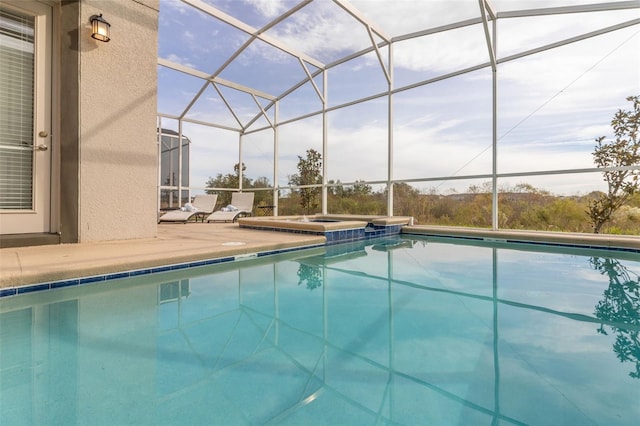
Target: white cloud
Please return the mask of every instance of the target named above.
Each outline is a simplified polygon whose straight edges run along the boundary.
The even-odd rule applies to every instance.
[[[471,18],[480,16],[479,4],[477,0],[432,0],[410,1],[368,0],[351,0],[352,4],[358,9],[373,23],[375,28],[379,28],[392,36],[397,36]]]
[[[188,58],[179,55],[174,53],[172,53],[166,56],[167,60],[184,65],[188,67],[195,68],[195,65],[188,60]]]
[[[209,177],[214,177],[219,173],[225,174],[232,173],[234,164],[238,163],[238,133],[209,127],[200,126],[187,123],[183,124],[183,134],[191,140],[190,172],[191,176],[190,186],[195,187],[204,187]]]
[[[243,2],[249,5],[256,9],[260,14],[268,18],[274,18],[280,15],[288,9],[287,5],[285,1],[277,0],[243,0]]]
[[[571,14],[531,17],[503,19],[499,21],[498,30],[498,48],[499,58],[554,42],[560,41],[588,33],[594,30],[621,23],[640,16],[640,11],[624,10],[622,11],[611,11],[607,12]]]
[[[322,61],[331,61],[336,58],[336,54],[342,52],[354,52],[370,45],[366,31],[363,25],[359,23],[340,8],[331,2],[315,2],[299,11],[277,26],[272,29],[267,33],[287,45],[312,57],[318,58]]]
[[[489,62],[489,55],[481,27],[477,25],[443,33],[434,34],[429,36],[400,42],[394,48],[394,66],[414,71],[428,71],[444,73],[454,71]]]
[[[373,123],[368,123],[351,130],[329,128],[328,153],[329,158],[328,179],[339,180],[343,182],[350,182],[358,180],[383,180],[387,178],[387,156],[386,127]]]
[[[295,66],[293,57],[287,53],[266,43],[255,41],[239,56],[238,60],[246,66],[255,66],[256,62],[253,58],[257,57],[267,60],[266,64],[260,60],[261,65],[267,66],[271,63],[280,64],[285,64],[289,63]]]
[[[173,16],[173,12],[182,15],[187,15],[194,9],[188,5],[180,0],[161,0],[160,6],[161,8],[161,18]]]

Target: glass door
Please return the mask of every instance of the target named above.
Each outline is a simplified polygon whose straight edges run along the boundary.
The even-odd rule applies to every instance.
[[[51,29],[52,11],[50,6],[34,1],[14,0],[3,0],[0,6],[0,234],[10,234],[50,232],[51,188],[51,59]]]

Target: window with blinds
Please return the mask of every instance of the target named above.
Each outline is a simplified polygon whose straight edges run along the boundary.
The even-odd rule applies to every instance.
[[[0,210],[29,210],[33,208],[33,161],[34,151],[33,147],[34,95],[34,18],[0,8]]]

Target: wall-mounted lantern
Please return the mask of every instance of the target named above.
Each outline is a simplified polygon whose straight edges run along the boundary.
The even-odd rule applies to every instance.
[[[98,15],[93,15],[90,17],[90,21],[92,28],[92,32],[91,37],[97,40],[104,42],[108,42],[110,39],[110,25],[102,16],[102,14]]]

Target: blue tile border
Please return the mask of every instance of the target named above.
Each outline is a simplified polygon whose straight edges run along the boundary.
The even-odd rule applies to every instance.
[[[44,283],[46,284],[38,284],[29,286],[19,287],[17,289],[17,294],[24,294],[39,291],[46,290],[50,289],[50,283],[48,284]]]
[[[300,229],[281,228],[266,226],[248,225],[244,224],[240,226],[247,229],[292,233],[301,234],[323,236],[326,238],[326,245],[341,244],[341,243],[358,241],[400,234],[402,225],[376,225],[372,223],[368,223],[366,227],[362,228],[354,228],[337,230],[323,231],[319,231]]]
[[[75,286],[79,285],[79,279],[71,279],[73,280],[68,280],[62,281],[52,282],[50,286],[51,289],[68,287],[71,286]],[[117,275],[115,274],[110,274],[113,275]]]
[[[134,270],[70,279],[35,284],[16,287],[0,288],[0,298],[16,296],[17,295],[50,290],[63,288],[104,282],[123,278],[138,277],[144,275],[173,271],[192,268],[225,263],[236,261],[239,256],[228,256],[224,257],[203,260]],[[324,243],[304,246],[287,248],[255,253],[256,257],[260,257],[291,252],[313,248],[324,247]]]
[[[5,289],[1,289],[0,292],[0,298],[5,297],[11,296],[15,296],[17,293],[17,288],[7,288]]]
[[[79,281],[79,285],[81,285],[93,283],[103,281],[105,281],[106,275],[102,275],[98,276],[93,276],[82,278]]]

